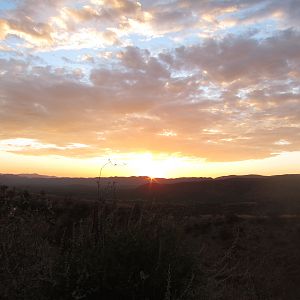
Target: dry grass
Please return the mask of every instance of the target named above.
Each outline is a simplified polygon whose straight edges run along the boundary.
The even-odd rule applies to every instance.
[[[254,220],[244,220],[230,214],[222,218],[206,217],[202,219],[173,216],[154,206],[144,207],[135,205],[130,208],[116,205],[78,203],[70,200],[53,203],[44,194],[34,195],[1,187],[0,192],[0,285],[1,299],[150,299],[176,300],[183,299],[228,299],[232,300],[285,299],[298,299],[298,288],[292,284],[297,275],[297,264],[299,257],[296,252],[297,245],[287,246],[287,233],[292,227],[282,222],[279,226],[267,220],[262,223]],[[276,262],[280,255],[282,264]],[[293,234],[299,234],[296,227]],[[272,231],[266,226],[272,226]]]

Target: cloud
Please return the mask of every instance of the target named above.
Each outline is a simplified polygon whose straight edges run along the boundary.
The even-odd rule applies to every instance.
[[[23,153],[29,150],[53,149],[63,150],[76,149],[89,147],[87,145],[78,143],[74,143],[68,144],[64,146],[60,146],[53,144],[46,144],[42,143],[35,139],[21,138],[17,138],[13,139],[5,139],[0,141],[0,151],[13,152],[23,152]]]
[[[127,33],[131,26],[130,24],[133,20],[138,23],[143,23],[145,16],[138,1],[83,1],[77,4],[71,1],[66,0],[60,1],[40,1],[24,0],[14,9],[7,11],[2,19],[0,19],[0,39],[3,40],[11,36],[16,36],[24,40],[24,46],[38,50],[64,48],[83,48],[96,46],[101,48],[103,45],[120,44],[119,37]]]
[[[297,88],[298,78],[290,77],[290,73],[296,71],[300,61],[299,52],[299,36],[297,32],[283,31],[275,36],[261,41],[234,36],[228,36],[221,40],[210,39],[204,43],[154,55],[148,50],[130,46],[122,49],[119,53],[113,67],[95,67],[90,74],[90,82],[84,82],[75,73],[62,68],[40,67],[34,68],[22,61],[12,60],[2,60],[0,66],[2,71],[0,113],[2,125],[1,139],[18,138],[27,138],[37,140],[41,143],[64,147],[64,155],[74,154],[74,150],[64,146],[76,143],[89,146],[80,150],[80,155],[94,156],[106,153],[108,149],[114,152],[127,152],[150,151],[161,153],[175,153],[204,158],[211,161],[241,160],[266,157],[284,151],[294,151],[299,149],[300,105],[300,92]],[[51,153],[62,153],[61,148],[51,147]],[[50,151],[49,147],[40,152]]]
[[[294,6],[299,7],[295,0],[287,1],[271,1],[263,0],[251,1],[247,0],[243,1],[236,0],[222,1],[218,0],[206,1],[180,0],[174,1],[159,1],[153,2],[143,1],[143,8],[151,17],[148,21],[151,27],[150,34],[164,34],[180,32],[181,36],[190,32],[198,32],[202,36],[211,36],[217,32],[241,25],[251,25],[268,20],[275,20],[282,25],[281,22],[284,18],[285,26],[292,24],[292,20],[298,17],[292,17],[293,13],[290,8]]]
[[[250,83],[260,81],[265,78],[270,79],[283,79],[290,75],[288,74],[297,70],[299,65],[300,51],[299,33],[291,30],[286,30],[272,37],[264,39],[260,41],[252,39],[236,36],[228,36],[219,41],[214,39],[208,39],[201,45],[197,45],[190,47],[183,47],[176,49],[176,55],[180,68],[180,60],[182,61],[182,65],[191,69],[197,68],[205,71],[210,75],[210,79],[216,81],[231,82],[235,80],[246,80]]]
[[[274,30],[292,27],[299,28],[300,5],[297,0],[277,1],[257,0],[253,1],[245,0],[241,1],[237,0],[221,1],[217,0],[209,1],[178,0],[172,1],[149,1],[119,0],[87,0],[76,2],[67,0],[59,1],[44,1],[22,0],[15,8],[5,12],[0,20],[0,39],[4,40],[12,35],[17,36],[25,41],[25,46],[36,50],[66,48],[104,47],[108,45],[119,45],[125,42],[129,34],[137,34],[149,37],[180,33],[173,36],[174,40],[183,39],[189,36],[206,36],[210,37],[217,33],[234,27],[256,25],[268,20],[274,23]]]
[[[0,39],[5,39],[7,34],[9,31],[9,25],[7,21],[5,20],[1,20],[0,18]]]
[[[27,1],[1,15],[0,26],[0,38],[19,51],[18,55],[5,53],[0,60],[0,146],[6,151],[16,151],[28,154],[56,154],[68,156],[98,156],[109,152],[118,153],[133,152],[178,153],[211,161],[241,160],[268,157],[282,152],[299,150],[300,106],[299,72],[300,62],[300,35],[297,25],[298,1],[207,1],[175,0],[171,5],[165,1],[81,1],[75,6],[73,1]],[[262,29],[252,32],[248,25],[273,19],[275,24],[273,29],[261,35]],[[56,58],[60,48],[76,50],[75,56],[63,60],[63,66]],[[38,59],[39,50],[47,50],[46,61]],[[181,43],[185,45],[175,44],[176,32],[183,36]],[[12,35],[23,39],[24,44],[14,41],[10,43]],[[32,46],[35,50],[33,57],[23,50]],[[240,25],[248,26],[252,33],[241,31]],[[30,142],[26,147],[14,144],[21,141]],[[204,38],[199,38],[199,33],[206,32],[210,33]],[[221,30],[226,30],[221,36],[216,32]],[[236,31],[225,32],[233,26]]]

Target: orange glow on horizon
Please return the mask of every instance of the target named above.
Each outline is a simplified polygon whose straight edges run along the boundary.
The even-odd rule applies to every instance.
[[[119,176],[147,176],[153,181],[157,178],[198,177],[215,177],[234,174],[239,175],[253,174],[268,175],[286,174],[299,173],[300,167],[300,152],[294,152],[292,153],[283,153],[277,156],[262,159],[231,162],[209,162],[197,159],[175,155],[144,153],[115,154],[110,156],[111,160],[117,165],[107,165],[103,170],[102,177]],[[98,176],[100,168],[107,161],[107,157],[85,158],[71,158],[60,156],[35,156],[4,152],[0,152],[0,173],[13,174],[30,174],[34,173],[62,177],[94,177]]]

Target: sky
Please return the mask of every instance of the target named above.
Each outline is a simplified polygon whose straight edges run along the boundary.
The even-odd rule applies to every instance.
[[[96,176],[104,163],[103,176],[144,176],[156,177],[219,176],[233,174],[260,174],[265,175],[299,173],[300,169],[300,0],[294,0],[210,0],[138,0],[7,0],[0,2],[0,173],[36,173],[49,175],[83,177]]]

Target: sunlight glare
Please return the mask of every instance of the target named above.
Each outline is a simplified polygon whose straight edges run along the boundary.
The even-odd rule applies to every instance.
[[[135,159],[132,163],[137,175],[140,176],[147,176],[151,179],[156,178],[161,178],[166,176],[166,169],[162,167],[160,162],[154,159],[152,154],[150,153],[146,153],[138,156]]]

